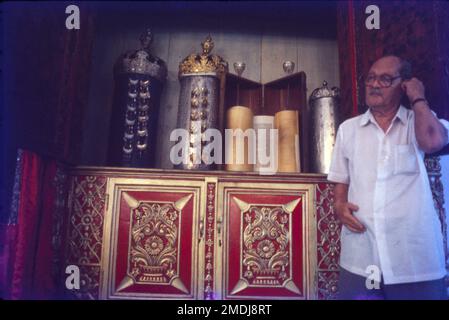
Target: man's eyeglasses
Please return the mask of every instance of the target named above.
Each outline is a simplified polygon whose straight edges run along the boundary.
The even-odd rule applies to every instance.
[[[382,75],[378,77],[372,74],[369,74],[364,80],[365,85],[369,85],[369,86],[373,85],[376,79],[377,79],[378,82],[380,87],[382,88],[386,88],[391,86],[394,80],[395,80],[402,77],[400,76],[392,77],[388,75]]]

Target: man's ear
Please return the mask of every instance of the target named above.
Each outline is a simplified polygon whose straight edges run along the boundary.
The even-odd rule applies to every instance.
[[[405,89],[404,89],[401,84],[401,96],[400,103],[405,107],[410,109],[411,108],[409,99],[408,98],[406,94],[406,93]]]
[[[400,86],[400,104],[408,108],[410,107],[409,104],[409,102],[406,93],[406,89],[404,87],[404,81],[402,81],[399,86]]]

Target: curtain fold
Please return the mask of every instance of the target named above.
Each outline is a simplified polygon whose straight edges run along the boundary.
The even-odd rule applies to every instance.
[[[20,180],[19,193],[17,204],[17,222],[2,226],[0,230],[1,238],[3,244],[0,261],[2,287],[5,288],[1,298],[12,299],[47,299],[56,298],[59,281],[56,277],[54,261],[56,253],[52,244],[52,232],[56,201],[56,187],[55,180],[58,166],[55,160],[42,157],[30,151],[21,151],[20,167],[17,171]]]

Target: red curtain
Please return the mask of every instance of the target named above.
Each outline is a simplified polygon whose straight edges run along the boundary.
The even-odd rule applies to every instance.
[[[52,233],[54,215],[56,207],[56,188],[55,179],[58,167],[55,160],[47,159],[29,151],[23,151],[21,155],[20,167],[17,171],[19,175],[19,196],[17,204],[17,223],[4,226],[1,234],[3,246],[1,254],[0,263],[3,288],[7,289],[3,297],[7,299],[46,299],[57,298],[58,281],[54,261],[56,253],[52,246]]]
[[[4,6],[5,16],[4,27],[8,32],[5,38],[9,54],[4,54],[7,91],[15,93],[5,96],[4,104],[9,106],[5,116],[5,123],[10,124],[6,129],[7,137],[1,136],[1,143],[6,143],[5,152],[5,172],[8,178],[2,181],[8,189],[12,187],[9,177],[13,175],[14,155],[11,151],[21,147],[34,150],[38,153],[24,151],[20,173],[20,190],[16,190],[19,198],[13,219],[6,224],[0,224],[0,298],[47,298],[57,282],[62,280],[52,280],[52,264],[51,229],[54,225],[51,214],[54,210],[55,185],[53,180],[57,167],[56,162],[51,158],[39,156],[45,154],[69,163],[78,163],[82,141],[82,119],[87,106],[92,51],[94,38],[94,14],[96,7],[87,3],[77,3],[80,10],[81,28],[77,30],[66,30],[65,25],[65,10],[68,4],[55,2],[34,4],[10,2]],[[22,42],[16,39],[27,39]],[[10,198],[8,193],[4,198]]]
[[[14,254],[14,251],[17,228],[17,224],[0,224],[0,288],[0,298],[9,298],[10,287],[11,271],[10,263]]]

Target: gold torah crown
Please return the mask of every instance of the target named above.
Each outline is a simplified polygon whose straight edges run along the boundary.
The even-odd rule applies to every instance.
[[[205,41],[201,43],[202,49],[202,54],[197,54],[193,53],[188,56],[180,63],[179,68],[179,76],[194,73],[215,73],[217,76],[224,73],[228,72],[228,63],[222,59],[224,58],[214,54],[210,54],[214,46],[214,42],[209,34]]]

